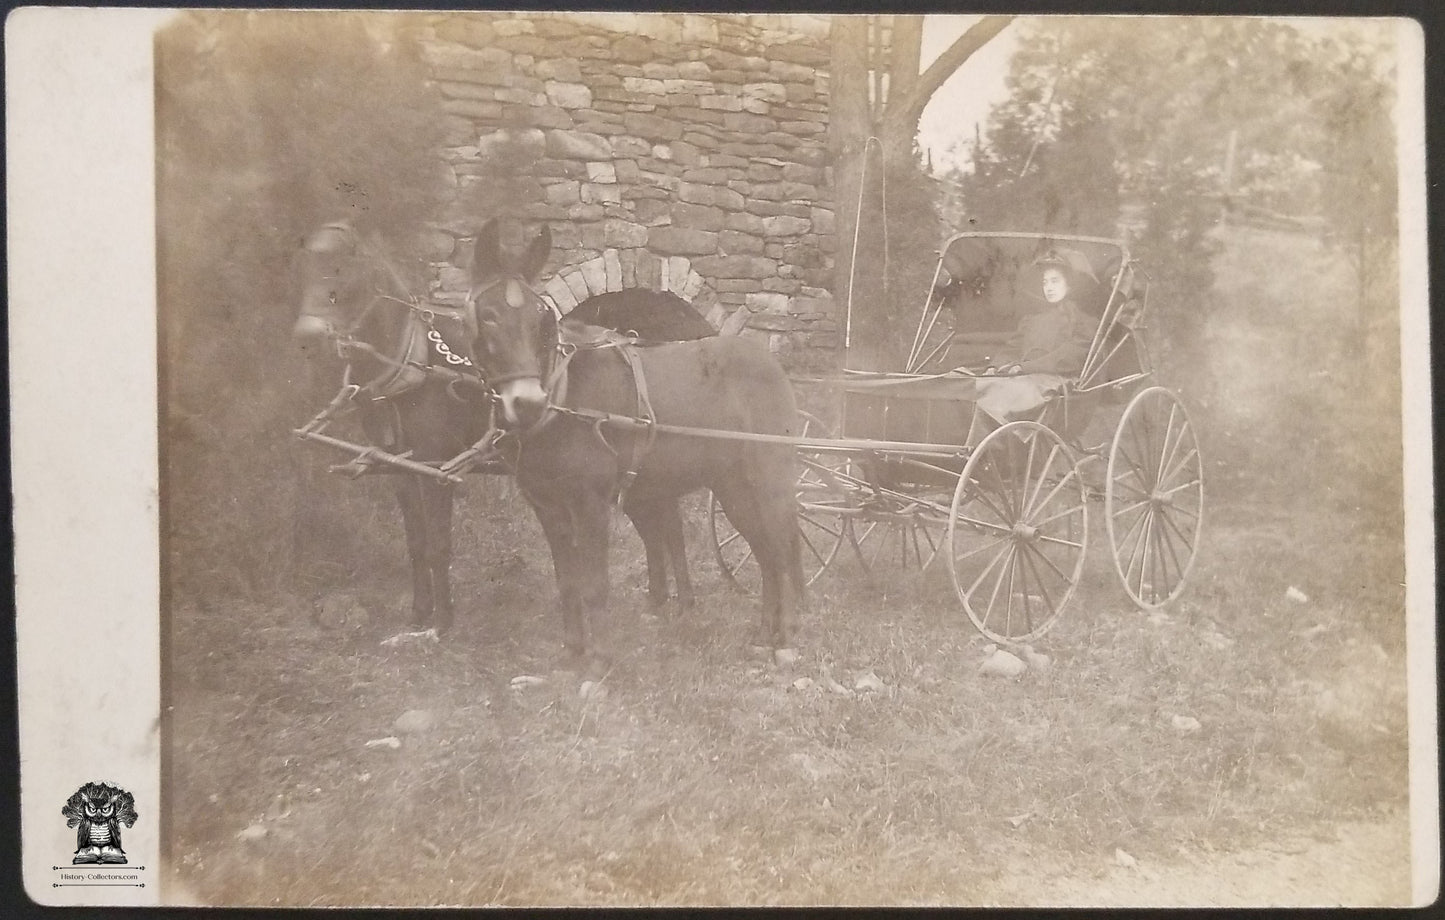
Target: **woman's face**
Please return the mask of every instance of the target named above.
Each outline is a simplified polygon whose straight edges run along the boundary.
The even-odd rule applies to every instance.
[[[1068,294],[1068,281],[1060,270],[1053,268],[1047,268],[1042,273],[1042,290],[1044,298],[1049,304],[1056,304],[1063,300]]]

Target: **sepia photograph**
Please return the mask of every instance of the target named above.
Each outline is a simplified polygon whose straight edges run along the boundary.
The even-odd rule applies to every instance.
[[[128,697],[147,734],[154,790],[98,758],[23,792],[54,844],[25,839],[46,886],[143,880],[153,903],[236,907],[549,906],[1357,907],[1426,904],[1438,896],[1432,508],[1424,241],[1423,31],[1412,19],[525,11],[365,12],[208,9],[166,12],[146,27],[153,179],[153,316],[142,316],[154,396],[127,435],[153,445],[155,555],[133,557],[156,586],[145,646],[157,698]],[[21,656],[55,654],[27,624],[47,594],[20,596]],[[21,666],[22,744],[44,751],[25,697],[47,679]]]

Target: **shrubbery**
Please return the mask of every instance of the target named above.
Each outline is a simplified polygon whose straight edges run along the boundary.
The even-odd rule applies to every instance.
[[[417,232],[438,210],[446,179],[435,152],[444,118],[400,17],[257,11],[183,13],[157,40],[158,280],[163,363],[164,473],[168,561],[174,588],[182,592],[261,591],[402,561],[385,540],[393,515],[375,486],[325,482],[313,474],[324,462],[292,439],[289,430],[320,408],[339,382],[335,368],[319,373],[302,365],[289,339],[298,301],[290,266],[302,236],[326,220],[345,217],[385,235],[400,260],[425,268]]]

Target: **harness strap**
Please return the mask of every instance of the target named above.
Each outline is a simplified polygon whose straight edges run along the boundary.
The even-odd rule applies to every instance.
[[[634,481],[643,458],[652,447],[656,439],[656,419],[650,400],[645,374],[637,348],[629,344],[621,344],[619,349],[633,377],[637,401],[637,419],[644,423],[642,438],[634,440],[627,467],[622,473],[616,501],[620,508],[628,490]],[[602,421],[598,420],[595,424],[600,437]]]

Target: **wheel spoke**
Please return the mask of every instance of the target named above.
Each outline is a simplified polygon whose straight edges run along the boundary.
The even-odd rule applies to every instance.
[[[1152,554],[1153,520],[1155,513],[1152,506],[1148,513],[1148,520],[1141,532],[1141,537],[1138,547],[1142,554],[1137,591],[1138,597],[1143,598],[1146,579],[1151,573],[1153,561]]]
[[[993,548],[1008,541],[1010,537],[1006,535],[994,540],[982,546],[976,547],[954,557],[955,562],[960,562]]]
[[[976,529],[987,533],[1007,535],[1012,533],[1012,528],[1005,523],[985,521],[960,515],[956,518],[957,522],[967,524]]]
[[[841,524],[836,530],[829,526],[820,519],[804,514],[799,514],[799,520],[808,524],[816,529],[824,532],[835,538],[841,539],[845,535]]]
[[[1004,635],[1012,635],[1010,628],[1012,621],[1012,601],[1015,585],[1018,550],[1016,541],[1010,543],[1010,554],[1005,566],[1008,576],[1008,587],[1005,595],[1004,626]],[[999,586],[1003,581],[1002,572],[995,588],[995,598]],[[994,598],[990,598],[990,612],[993,608]]]
[[[1050,567],[1060,580],[1066,583],[1072,583],[1073,579],[1058,567],[1057,563],[1047,554],[1036,548],[1032,548],[1035,555]]]
[[[1033,522],[1033,526],[1038,527],[1042,527],[1046,524],[1050,524],[1062,517],[1067,517],[1071,514],[1078,513],[1079,508],[1085,507],[1081,504],[1072,504],[1057,513],[1047,517],[1043,517]]]
[[[1071,477],[1072,473],[1066,474],[1058,481],[1043,502],[1037,502],[1038,495],[1047,481],[1047,474],[1062,445],[1056,443],[1051,446],[1049,454],[1041,470],[1031,495],[1027,496],[1020,518],[1026,519],[1038,508],[1048,504],[1052,499]],[[1032,476],[1032,441],[1031,444],[1030,464],[1029,471]]]
[[[1142,513],[1134,521],[1116,546],[1116,551],[1122,554],[1125,547],[1147,524],[1152,506],[1146,504]],[[1137,542],[1130,550],[1130,558],[1137,550]]]
[[[729,566],[729,573],[735,576],[741,570],[748,560],[753,557],[752,545],[748,545],[747,550],[738,562]]]
[[[1153,424],[1146,411],[1142,413],[1137,425],[1133,426],[1130,431],[1134,446],[1138,451],[1138,460],[1121,446],[1121,452],[1131,469],[1138,471],[1142,481],[1147,482],[1157,477],[1157,471],[1151,470],[1149,462],[1152,452],[1148,449],[1149,437]]]
[[[921,568],[926,569],[929,564],[936,558],[939,547],[938,543],[934,540],[931,529],[925,524],[919,524],[918,527],[922,532],[925,540],[929,547],[928,558],[922,563]]]
[[[1170,411],[1163,444],[1163,453],[1161,454],[1156,483],[1164,481],[1164,471],[1170,468],[1176,453],[1188,429],[1187,421],[1182,423],[1176,435],[1174,424],[1178,413],[1178,405],[1171,404]]]
[[[994,474],[1000,493],[1004,499],[1004,506],[1009,520],[1016,521],[1022,518],[1023,491],[1028,477],[1028,467],[1020,468],[1020,455],[1023,445],[1021,441],[1016,440],[1000,440],[1000,450],[1005,456],[1006,463],[1002,465],[995,464]],[[1010,477],[1005,479],[1005,469]]]
[[[919,549],[916,524],[911,521],[904,527],[906,528],[903,532],[903,540],[906,555],[907,549],[911,546],[915,559],[918,563],[921,570],[922,566],[922,557]]]
[[[1038,542],[1048,543],[1054,545],[1068,546],[1074,549],[1082,549],[1084,544],[1080,541],[1072,541],[1058,536],[1041,534],[1036,537]]]
[[[1016,519],[1006,486],[1000,478],[997,469],[991,468],[987,470],[993,482],[987,487],[993,489],[993,496],[989,495],[985,488],[985,484],[976,480],[970,493],[971,497],[975,498],[991,510],[1003,521],[1012,521]],[[995,503],[996,499],[1002,501],[1002,507]]]
[[[1031,506],[1028,513],[1030,515],[1047,506],[1059,493],[1059,492],[1076,477],[1072,470],[1057,483],[1043,502],[1036,505]],[[1028,520],[1027,515],[1023,519]]]
[[[1166,483],[1173,481],[1178,474],[1191,466],[1191,462],[1197,460],[1199,452],[1197,447],[1193,447],[1184,452],[1178,459],[1167,467],[1165,472],[1161,477],[1159,485],[1162,486]]]
[[[1126,537],[1124,542],[1128,542],[1130,536],[1137,534],[1128,553],[1128,563],[1124,570],[1124,579],[1127,586],[1134,570],[1135,564],[1139,559],[1147,534],[1151,517],[1153,512],[1152,507],[1145,509],[1144,513],[1130,530],[1130,535]]]
[[[1047,606],[1049,614],[1054,614],[1058,612],[1059,606],[1055,604],[1042,574],[1039,570],[1035,557],[1042,557],[1058,573],[1058,569],[1049,559],[1033,547],[1025,545],[1023,554],[1023,558],[1037,583],[1044,602]],[[1059,573],[1067,588],[1071,581]]]
[[[1155,525],[1152,529],[1152,533],[1156,563],[1151,584],[1151,599],[1157,602],[1162,590],[1170,583],[1169,576],[1168,560],[1164,551],[1165,547],[1163,538],[1162,515],[1156,515]]]
[[[1149,499],[1145,499],[1135,502],[1117,509],[1113,511],[1113,517],[1118,518],[1129,512],[1143,508],[1147,508],[1150,504]]]
[[[868,565],[868,561],[864,555],[863,545],[878,526],[877,520],[870,520],[865,523],[865,528],[861,537],[857,534],[857,528],[849,527],[849,539],[860,564],[866,569]]]
[[[1012,552],[1012,540],[1001,541],[1005,544],[1003,550],[996,555],[983,569],[964,593],[965,598],[971,598],[984,580],[1000,561]],[[997,583],[993,593],[997,594]]]
[[[1202,485],[1202,479],[1196,478],[1167,490],[1161,491],[1161,497],[1171,497],[1175,494],[1184,490]]]
[[[1132,491],[1137,495],[1147,498],[1151,491],[1140,483],[1128,482],[1124,480],[1129,477],[1134,477],[1142,480],[1142,476],[1137,467],[1126,470],[1113,478],[1114,483]]]
[[[1163,514],[1159,518],[1165,526],[1161,529],[1167,541],[1177,569],[1182,574],[1186,565],[1180,562],[1175,549],[1174,537],[1170,536],[1171,531],[1191,557],[1194,551],[1192,539],[1182,531],[1169,515]]]
[[[967,492],[969,498],[975,499],[988,510],[994,513],[1002,526],[1010,526],[1016,518],[1011,515],[1008,510],[999,507],[990,497],[980,490]]]
[[[808,535],[800,530],[800,536],[802,541],[807,547],[817,561],[822,565],[826,565],[828,560],[822,553],[820,553]]]

